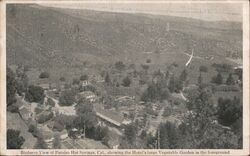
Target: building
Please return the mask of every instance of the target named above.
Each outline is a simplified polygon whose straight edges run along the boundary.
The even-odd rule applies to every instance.
[[[103,122],[108,125],[117,127],[118,128],[122,126],[124,119],[122,115],[112,110],[108,110],[104,109],[100,106],[99,105],[95,105],[94,107],[96,114],[96,115],[100,121],[101,122]]]
[[[79,93],[78,94],[76,98],[78,99],[78,100],[82,98],[86,98],[85,99],[90,101],[91,102],[95,102],[97,99],[97,97],[93,92],[89,91],[84,91]]]
[[[81,82],[81,86],[84,87],[91,84],[90,83],[88,80],[85,80]]]

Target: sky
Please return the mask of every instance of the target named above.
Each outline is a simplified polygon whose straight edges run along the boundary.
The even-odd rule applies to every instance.
[[[152,14],[165,15],[185,17],[189,17],[197,19],[205,20],[210,21],[235,21],[242,22],[242,4],[236,3],[205,3],[207,4],[201,3],[166,3],[162,4],[152,3],[116,3],[111,3],[72,3],[67,3],[61,4],[63,3],[57,4],[53,3],[47,4],[49,3],[43,3],[40,5],[49,6],[62,8],[81,9],[85,9],[103,11],[117,12],[136,13],[143,13]]]

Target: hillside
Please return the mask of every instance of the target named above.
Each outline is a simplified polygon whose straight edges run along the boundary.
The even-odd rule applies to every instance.
[[[157,55],[165,55],[172,60],[177,60],[181,57],[186,58],[188,57],[182,53],[191,53],[191,49],[195,48],[195,56],[206,57],[212,56],[218,59],[229,57],[242,57],[242,37],[241,23],[218,21],[220,22],[208,22],[199,20],[176,17],[141,14],[116,13],[87,10],[80,10],[51,8],[35,5],[8,5],[7,10],[7,57],[8,64],[25,64],[29,66],[41,69],[46,68],[73,68],[71,67],[81,68],[86,62],[93,66],[103,66],[117,60],[130,61],[130,63],[140,64],[145,57],[145,53],[152,53],[156,59],[162,57]],[[170,59],[164,59],[156,63],[160,64],[165,64]]]

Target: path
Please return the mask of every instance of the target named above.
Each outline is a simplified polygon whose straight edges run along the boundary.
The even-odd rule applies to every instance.
[[[189,59],[185,65],[187,67],[190,63],[193,57],[193,48],[192,50],[192,54],[191,54]]]

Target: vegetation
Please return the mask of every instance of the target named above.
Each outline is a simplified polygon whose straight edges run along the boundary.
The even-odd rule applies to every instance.
[[[161,101],[167,99],[169,96],[169,90],[168,90],[166,81],[164,80],[165,79],[161,80],[155,83],[154,82],[150,84],[149,85],[148,87],[142,95],[141,100],[144,101],[152,101],[159,100]]]
[[[88,78],[89,78],[87,74],[83,74],[85,75],[81,75],[80,80],[83,81],[88,80]]]
[[[59,80],[63,82],[66,80],[65,77],[60,77],[60,79]]]
[[[242,105],[240,103],[240,99],[239,99],[235,97],[234,98],[233,100],[220,98],[218,100],[218,119],[219,123],[220,123],[226,126],[230,126],[234,123],[239,119],[242,118]]]
[[[53,113],[51,112],[45,112],[47,113],[43,113],[38,116],[37,122],[40,123],[40,124],[45,122],[49,120],[53,117]]]
[[[25,140],[21,135],[20,137],[20,132],[19,130],[9,129],[7,131],[7,149],[21,149],[22,146],[25,141]]]
[[[208,67],[201,65],[199,69],[200,72],[204,72],[204,73],[208,72]]]
[[[178,129],[173,123],[167,122],[165,124],[161,124],[159,129],[158,133],[161,133],[159,134],[160,140],[160,148],[163,149],[175,149],[179,148],[179,141],[178,143],[179,138],[179,134]]]
[[[179,79],[173,75],[170,79],[169,82],[168,88],[171,93],[175,92],[178,93],[183,89],[183,81],[180,80],[182,79]]]
[[[212,66],[219,72],[224,72],[228,73],[232,72],[233,69],[231,65],[227,64],[220,64],[214,63]]]
[[[63,106],[71,106],[75,101],[75,95],[76,95],[75,91],[71,90],[66,90],[64,91],[63,91],[59,99],[59,104]]]
[[[59,134],[55,134],[54,136],[53,145],[53,149],[61,149],[61,142],[60,135]]]
[[[122,85],[125,87],[129,87],[131,83],[131,80],[128,76],[124,78],[122,82]]]
[[[115,68],[118,70],[124,70],[126,66],[125,65],[122,61],[119,61],[115,63]]]
[[[217,76],[213,77],[212,79],[212,83],[214,83],[218,85],[219,85],[223,83],[223,78],[221,74],[222,73],[218,73]]]
[[[51,98],[47,98],[47,103],[46,104],[52,107],[56,106],[55,105],[55,103]]]
[[[48,146],[44,140],[42,136],[38,138],[36,143],[34,147],[36,149],[48,149]]]
[[[39,78],[43,79],[48,78],[50,77],[48,76],[50,76],[48,72],[42,72],[39,76]]]
[[[226,81],[226,84],[229,85],[234,85],[235,83],[235,81],[231,73],[230,73]]]
[[[9,68],[7,68],[7,106],[8,106],[16,102],[16,98],[15,95],[16,91],[16,87],[17,83],[15,79],[15,75],[13,71]]]
[[[27,92],[25,94],[25,100],[29,101],[27,102],[32,102],[43,103],[44,99],[45,96],[44,91],[42,87],[38,86],[31,85],[30,87],[29,85]]]

